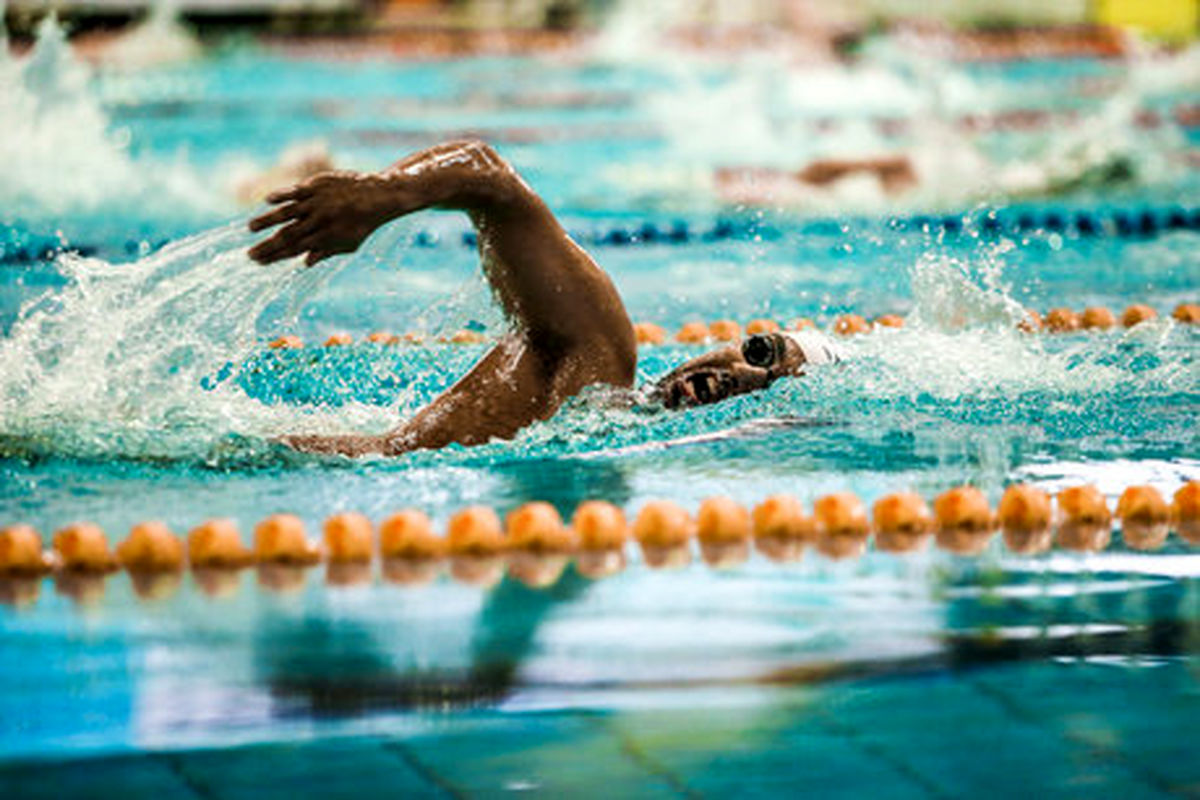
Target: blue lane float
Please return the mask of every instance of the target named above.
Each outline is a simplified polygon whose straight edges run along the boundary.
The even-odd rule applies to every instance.
[[[683,245],[699,241],[704,243],[777,241],[791,235],[836,237],[855,234],[906,233],[937,237],[1057,234],[1083,238],[1102,236],[1146,239],[1183,230],[1200,231],[1200,209],[1175,205],[1163,207],[1077,209],[1050,207],[1012,207],[961,214],[895,216],[881,220],[865,218],[809,218],[787,225],[769,223],[760,218],[718,217],[705,227],[696,227],[683,219],[663,223],[647,220],[571,232],[577,240],[596,247]],[[83,255],[112,255],[112,249],[96,243],[75,242],[13,226],[0,226],[0,264],[22,264],[51,261],[66,251]],[[406,240],[414,247],[437,248],[452,244],[456,237],[429,230],[419,230]],[[170,240],[162,237],[153,240],[129,238],[115,249],[127,255],[143,255],[161,248]],[[478,235],[473,231],[464,231],[456,239],[464,248],[478,248]]]

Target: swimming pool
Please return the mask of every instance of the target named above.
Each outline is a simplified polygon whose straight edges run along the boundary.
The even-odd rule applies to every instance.
[[[78,192],[70,181],[35,181],[40,151],[24,140],[5,143],[28,168],[9,173],[0,268],[0,518],[51,531],[76,518],[97,521],[115,542],[136,521],[158,517],[182,532],[208,517],[231,516],[246,530],[268,513],[291,511],[311,524],[350,508],[376,519],[411,505],[442,521],[460,507],[548,500],[568,515],[582,499],[605,498],[631,511],[658,497],[692,508],[712,494],[752,504],[777,491],[812,499],[842,489],[870,500],[909,487],[927,496],[969,482],[996,501],[1006,484],[1026,480],[1049,490],[1092,481],[1112,498],[1131,483],[1171,490],[1197,476],[1197,329],[1166,320],[1166,311],[1197,298],[1195,130],[1175,120],[1197,98],[1193,52],[1164,63],[1079,62],[936,68],[886,47],[857,67],[812,71],[766,61],[686,63],[610,55],[408,63],[242,48],[184,67],[72,83],[61,49],[44,51],[41,84],[5,96],[42,104],[28,135],[64,136],[68,169],[112,193]],[[1197,555],[1175,536],[1156,553],[1135,552],[1119,539],[1102,553],[1015,556],[996,538],[979,557],[930,551],[835,561],[813,553],[782,567],[758,555],[731,569],[652,570],[637,559],[619,575],[592,583],[570,570],[548,590],[509,579],[489,591],[443,577],[428,585],[327,585],[318,569],[281,594],[247,572],[216,592],[189,577],[173,595],[147,603],[125,575],[76,589],[46,579],[33,603],[0,609],[0,781],[26,793],[86,792],[231,794],[296,791],[286,774],[327,789],[470,794],[529,789],[671,794],[780,791],[800,782],[823,794],[860,794],[865,783],[906,795],[1109,789],[1148,796],[1190,791],[1200,780],[1185,737],[1196,710]],[[297,141],[322,136],[340,164],[375,168],[448,134],[481,133],[514,162],[614,278],[634,318],[674,328],[689,320],[906,315],[906,327],[848,340],[849,363],[761,393],[678,414],[613,408],[586,396],[512,441],[359,463],[295,455],[269,439],[296,430],[376,429],[426,403],[485,351],[431,340],[464,327],[494,336],[503,323],[489,301],[464,219],[432,213],[395,223],[352,258],[312,271],[254,266],[227,179]],[[1133,179],[987,203],[986,173],[938,175],[902,204],[859,186],[787,209],[727,206],[713,192],[712,170],[728,165],[789,166],[826,153],[922,148],[930,135],[934,153],[979,146],[992,164],[1049,165],[1065,150],[1133,163]],[[1164,317],[1130,330],[1030,336],[1013,328],[1022,308],[1124,306],[1148,302]],[[971,134],[961,119],[1025,108],[1074,109],[1088,124]],[[373,330],[424,332],[428,345],[267,350],[281,332],[318,344],[336,330],[360,337]],[[640,350],[639,382],[646,382],[698,351],[675,343]],[[89,254],[55,261],[43,252],[57,242]],[[898,135],[881,119],[910,122]]]

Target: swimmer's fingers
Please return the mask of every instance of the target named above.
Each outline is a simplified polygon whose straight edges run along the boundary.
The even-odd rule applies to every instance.
[[[248,253],[251,258],[263,264],[271,263],[303,253],[318,243],[315,229],[312,225],[297,221],[282,228],[269,238],[250,249]]]
[[[266,198],[267,202],[274,205],[291,201],[297,201],[309,198],[314,192],[314,183],[310,180],[282,189],[270,193]]]
[[[255,232],[263,230],[293,219],[299,218],[301,211],[300,204],[292,202],[271,210],[251,219],[248,225],[250,231]]]
[[[337,254],[333,251],[324,249],[311,249],[305,258],[305,265],[310,267],[323,260]]]
[[[250,258],[263,264],[267,264],[294,257],[311,249],[316,243],[312,238],[277,242],[273,239],[258,246],[249,251]]]

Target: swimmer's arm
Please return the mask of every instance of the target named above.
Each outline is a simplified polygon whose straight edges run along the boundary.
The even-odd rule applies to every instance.
[[[452,387],[405,424],[381,437],[294,437],[285,441],[300,450],[348,454],[396,453],[454,443],[473,444],[509,437],[531,422],[550,417],[564,400],[593,382],[630,387],[635,373],[636,347],[631,324],[619,296],[609,278],[566,233],[545,204],[490,147],[477,141],[442,145],[417,154],[376,175],[338,173],[317,177],[270,198],[280,207],[251,222],[255,231],[286,223],[275,235],[251,250],[251,256],[264,263],[308,252],[308,263],[357,247],[374,229],[397,216],[432,207],[466,210],[478,232],[482,263],[493,292],[516,329]]]
[[[584,341],[612,345],[613,355],[626,362],[631,381],[636,350],[631,326],[620,298],[608,277],[566,233],[543,201],[491,147],[477,140],[443,144],[412,155],[380,173],[333,172],[317,176],[267,198],[277,207],[250,221],[251,231],[283,226],[248,252],[264,264],[303,254],[310,265],[338,253],[352,252],[378,227],[398,217],[427,208],[466,210],[478,232],[480,253],[490,285],[502,308],[537,347],[563,348]]]

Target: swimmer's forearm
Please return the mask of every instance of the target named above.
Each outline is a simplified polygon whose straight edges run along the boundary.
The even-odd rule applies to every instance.
[[[390,454],[384,437],[364,435],[295,435],[280,437],[280,442],[300,452],[356,457],[372,454]]]
[[[534,194],[492,148],[481,142],[457,142],[431,148],[411,156],[378,173],[327,172],[267,197],[273,208],[248,222],[252,232],[279,226],[272,236],[251,248],[248,255],[265,264],[307,253],[306,262],[310,265],[336,254],[353,252],[378,228],[398,217],[427,208],[436,207],[465,210],[475,218],[510,219],[523,212],[525,217],[548,213]]]
[[[488,144],[478,141],[462,141],[439,145],[409,156],[377,174],[382,184],[386,212],[392,218],[427,208],[436,207],[469,211],[495,210],[514,201],[521,194],[532,194],[509,165]]]

